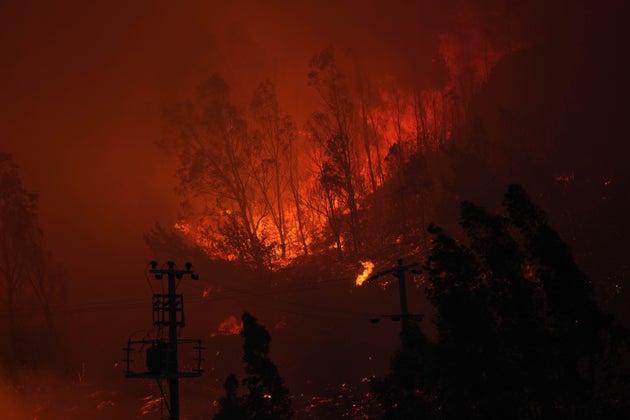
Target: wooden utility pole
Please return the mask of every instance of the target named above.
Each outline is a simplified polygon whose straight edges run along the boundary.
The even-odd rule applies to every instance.
[[[166,274],[168,281],[168,294],[153,294],[153,325],[159,327],[168,327],[168,339],[157,338],[153,340],[143,340],[135,341],[129,340],[127,349],[126,369],[125,373],[127,378],[155,378],[162,393],[162,398],[165,399],[160,380],[166,379],[168,383],[171,403],[166,405],[169,413],[169,420],[179,420],[180,409],[179,398],[179,379],[186,377],[196,377],[201,375],[201,340],[184,340],[178,339],[178,327],[184,327],[184,316],[183,295],[176,293],[177,281],[188,275],[195,281],[199,278],[191,269],[191,263],[185,263],[185,269],[175,269],[175,263],[170,260],[167,264],[168,268],[158,268],[158,263],[152,260],[149,272],[155,275],[156,279],[161,280]],[[197,345],[193,347],[197,352],[196,367],[189,371],[179,371],[178,354],[178,345],[187,343]],[[139,345],[143,346],[150,345],[146,352],[146,366],[149,371],[136,373],[131,371],[131,352],[135,350],[132,345]]]

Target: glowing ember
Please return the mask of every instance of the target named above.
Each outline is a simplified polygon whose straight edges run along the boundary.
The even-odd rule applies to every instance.
[[[555,181],[560,184],[566,185],[573,181],[574,181],[574,176],[573,174],[570,174],[566,175],[559,175],[555,177]]]
[[[361,286],[368,278],[372,272],[372,271],[374,267],[374,263],[370,261],[360,261],[364,269],[362,273],[357,276],[355,283],[357,286]]]
[[[141,408],[141,413],[143,416],[148,415],[152,413],[157,412],[162,401],[161,397],[150,394],[143,398],[145,404]]]
[[[103,400],[96,406],[97,410],[103,410],[104,408],[111,407],[115,405],[114,401],[110,400]]]
[[[274,329],[282,329],[287,327],[288,325],[287,321],[281,320],[274,326]]]
[[[182,222],[176,222],[174,226],[176,230],[183,232],[185,234],[189,234],[191,231],[191,227],[189,224]]]
[[[203,288],[202,293],[201,295],[203,299],[206,299],[213,295],[217,294],[216,293],[221,291],[220,287],[212,286],[208,286]]]

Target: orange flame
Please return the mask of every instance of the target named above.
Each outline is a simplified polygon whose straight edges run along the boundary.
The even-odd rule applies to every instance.
[[[364,269],[363,272],[358,275],[355,281],[356,286],[361,286],[368,278],[372,272],[372,271],[374,267],[374,263],[370,261],[360,261]]]
[[[163,399],[160,396],[156,397],[151,394],[143,398],[144,404],[141,408],[141,412],[142,416],[148,415],[157,411]]]
[[[242,330],[243,326],[242,322],[238,320],[238,318],[232,315],[227,318],[221,322],[220,322],[216,333],[211,333],[211,336],[222,335],[236,335],[240,334],[241,330]]]

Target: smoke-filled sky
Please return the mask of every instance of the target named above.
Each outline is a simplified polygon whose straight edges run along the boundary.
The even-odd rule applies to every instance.
[[[157,221],[168,225],[176,220],[179,199],[174,192],[177,159],[155,145],[162,133],[162,109],[189,97],[208,76],[219,71],[231,85],[235,101],[246,105],[256,85],[269,76],[276,82],[281,108],[303,123],[316,104],[314,92],[306,85],[309,58],[330,45],[359,71],[385,76],[397,76],[401,83],[431,83],[439,52],[439,36],[456,16],[445,2],[367,1],[141,1],[94,2],[76,1],[0,1],[0,50],[3,56],[0,68],[0,150],[12,153],[27,190],[38,193],[40,220],[49,249],[67,273],[67,299],[70,306],[72,361],[91,359],[91,368],[120,376],[120,369],[112,367],[130,330],[150,327],[149,290],[144,275],[147,261],[152,258],[142,236]],[[136,298],[137,310],[115,313],[117,302]],[[230,280],[213,278],[213,273],[200,273],[208,285]],[[111,350],[94,353],[94,342]],[[239,314],[240,307],[225,316]]]
[[[162,133],[162,109],[191,96],[208,75],[219,71],[231,86],[237,103],[247,104],[255,86],[267,76],[276,82],[282,110],[303,123],[317,104],[314,92],[306,86],[309,58],[331,44],[350,67],[376,80],[394,76],[399,84],[425,88],[440,81],[440,41],[445,34],[455,33],[472,43],[478,37],[498,49],[514,50],[551,37],[568,37],[581,31],[572,24],[572,13],[591,14],[589,7],[564,7],[578,2],[515,1],[495,0],[463,1],[352,0],[258,1],[254,0],[215,1],[0,1],[0,151],[13,154],[26,188],[39,194],[40,219],[49,248],[69,274],[68,294],[71,303],[109,301],[125,294],[150,298],[143,272],[147,260],[151,258],[142,236],[157,221],[167,224],[176,220],[179,198],[174,194],[176,158],[155,145]],[[452,50],[459,59],[471,51]]]
[[[50,249],[69,273],[68,297],[93,301],[118,295],[118,286],[145,291],[146,284],[138,279],[149,256],[142,235],[157,221],[172,224],[178,212],[178,199],[174,192],[176,159],[154,145],[162,133],[162,109],[194,94],[195,88],[214,72],[220,72],[230,84],[236,101],[246,105],[255,86],[267,76],[276,81],[281,107],[302,124],[316,105],[314,92],[307,85],[308,59],[331,44],[351,68],[375,79],[394,77],[402,84],[430,86],[440,79],[440,38],[452,32],[470,40],[480,36],[488,45],[504,42],[507,50],[536,40],[549,25],[547,21],[567,13],[559,6],[542,14],[531,2],[485,1],[407,1],[403,0],[341,1],[158,1],[142,0],[97,2],[73,1],[0,1],[0,50],[3,56],[0,68],[0,150],[12,153],[28,190],[38,193],[41,223]],[[453,50],[455,57],[470,55],[471,51]]]

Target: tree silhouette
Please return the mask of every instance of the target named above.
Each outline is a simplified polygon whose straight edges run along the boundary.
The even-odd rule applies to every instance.
[[[275,364],[269,359],[269,344],[272,338],[266,328],[258,323],[256,318],[246,312],[242,315],[243,328],[240,334],[244,339],[243,349],[244,353],[243,358],[246,375],[242,382],[249,392],[242,396],[237,396],[238,380],[235,375],[229,375],[224,385],[226,396],[219,401],[220,410],[214,418],[215,420],[230,419],[243,419],[276,420],[289,419],[293,417],[289,392],[282,379]]]
[[[431,392],[426,392],[434,381],[435,354],[434,353],[435,345],[429,342],[415,322],[409,321],[409,325],[401,336],[402,348],[394,357],[391,362],[391,373],[382,379],[374,378],[370,384],[372,392],[376,395],[384,410],[385,418],[400,420],[415,418],[431,418],[431,414],[434,404],[432,400],[434,397]]]
[[[214,416],[214,420],[232,420],[247,419],[247,413],[244,406],[242,398],[237,395],[238,385],[239,387],[238,378],[233,374],[229,374],[223,386],[227,395],[219,400],[220,411]]]
[[[543,211],[530,201],[522,187],[511,184],[503,202],[509,217],[488,214],[483,208],[467,202],[462,203],[460,224],[469,240],[468,246],[457,241],[438,227],[430,226],[433,245],[425,267],[427,274],[426,293],[437,311],[438,341],[430,342],[419,328],[402,338],[403,346],[392,362],[391,371],[384,379],[374,381],[372,387],[382,404],[386,418],[486,419],[499,418],[536,419],[559,418],[626,418],[630,414],[627,402],[628,381],[619,364],[621,355],[627,351],[628,333],[598,307],[585,274],[576,266],[568,247],[548,224]]]
[[[296,140],[296,127],[289,115],[281,115],[275,85],[268,79],[258,85],[250,105],[250,109],[257,124],[255,135],[260,137],[262,159],[262,163],[259,167],[255,178],[259,186],[261,196],[265,203],[278,236],[280,251],[282,258],[286,257],[289,230],[287,221],[288,213],[286,204],[292,179],[296,179],[295,168],[291,161],[290,147]],[[299,198],[295,202],[298,206],[296,210],[299,212]]]
[[[39,225],[37,207],[37,195],[29,192],[23,187],[17,168],[9,153],[0,153],[0,303],[6,313],[6,342],[8,346],[5,356],[10,367],[14,367],[16,363],[38,363],[33,358],[41,357],[34,354],[35,349],[25,343],[34,339],[22,331],[23,326],[19,325],[17,312],[19,305],[36,303],[42,310],[47,338],[52,335],[54,328],[50,300],[60,283],[60,274],[51,268],[49,258],[45,251],[42,231]],[[50,348],[47,355],[42,353],[43,358],[50,355]]]
[[[357,252],[360,242],[360,237],[358,193],[360,181],[358,160],[356,156],[354,132],[356,107],[350,94],[345,76],[339,68],[333,47],[329,47],[312,58],[309,64],[308,82],[314,88],[324,103],[325,112],[317,112],[312,115],[310,129],[313,139],[322,153],[319,163],[319,181],[327,202],[326,215],[339,249],[341,249],[339,216],[347,210],[349,214],[350,234],[353,252]],[[338,206],[337,202],[344,203]]]

